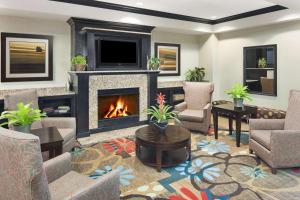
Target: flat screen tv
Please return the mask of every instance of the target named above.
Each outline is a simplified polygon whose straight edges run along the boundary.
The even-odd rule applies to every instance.
[[[114,67],[112,66],[118,67],[122,66],[127,67],[138,67],[138,42],[136,41],[125,41],[115,40],[99,39],[96,44],[97,67],[99,68]]]

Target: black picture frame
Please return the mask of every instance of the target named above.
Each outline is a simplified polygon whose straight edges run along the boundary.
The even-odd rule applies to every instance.
[[[2,32],[1,35],[1,82],[16,82],[37,81],[49,81],[53,80],[53,36],[47,35],[24,34],[22,33],[12,33]],[[45,55],[45,72],[43,73],[36,73],[38,72],[32,73],[25,73],[19,72],[16,70],[15,74],[19,74],[19,76],[13,77],[9,77],[9,74],[7,68],[11,69],[11,65],[7,67],[7,59],[12,55],[7,55],[7,48],[9,48],[6,44],[9,38],[25,39],[24,40],[24,42],[30,41],[31,38],[33,42],[34,40],[38,39],[42,41],[47,41],[47,45],[45,45],[48,51]],[[26,76],[21,77],[22,75],[26,74]],[[23,39],[18,41],[23,42]],[[38,49],[35,50],[38,51]]]
[[[181,46],[180,44],[166,43],[154,43],[155,55],[155,57],[159,58],[158,51],[159,47],[166,47],[177,48],[177,54],[176,56],[178,57],[177,62],[177,70],[176,70],[172,72],[164,72],[168,70],[162,70],[164,69],[160,68],[161,73],[160,71],[159,76],[180,76],[181,72]]]

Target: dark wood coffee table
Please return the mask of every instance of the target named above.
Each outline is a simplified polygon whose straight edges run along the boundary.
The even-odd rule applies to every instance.
[[[229,120],[229,134],[232,134],[233,127],[232,126],[233,119],[237,120],[236,121],[236,147],[240,147],[241,124],[241,123],[243,115],[251,115],[255,118],[257,111],[257,107],[255,106],[245,106],[240,108],[234,107],[233,103],[224,103],[226,104],[214,105],[212,108],[213,117],[214,129],[215,139],[218,139],[218,117],[220,113],[221,113],[227,116]]]
[[[63,141],[64,141],[57,128],[55,127],[46,127],[48,128],[43,128],[31,130],[31,133],[39,137],[41,146],[41,150],[42,152],[47,151],[49,151],[49,159],[50,159],[62,154]]]
[[[136,138],[136,156],[146,165],[156,167],[157,171],[160,172],[162,167],[169,167],[177,165],[187,160],[191,160],[191,133],[186,129],[182,127],[175,125],[169,125],[164,134],[158,132],[157,128],[151,125],[138,129],[135,134]]]

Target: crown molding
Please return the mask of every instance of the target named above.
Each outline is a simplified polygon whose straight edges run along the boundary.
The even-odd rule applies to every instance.
[[[105,2],[101,1],[91,0],[48,0],[51,1],[60,2],[86,6],[114,10],[133,13],[145,15],[165,18],[186,21],[213,25],[222,23],[236,20],[250,17],[265,14],[282,10],[288,9],[288,8],[280,5],[276,5],[247,12],[218,19],[214,20],[184,15],[178,14],[147,9],[124,5]]]

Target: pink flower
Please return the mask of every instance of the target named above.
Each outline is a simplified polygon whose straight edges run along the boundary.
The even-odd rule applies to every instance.
[[[158,104],[160,109],[162,110],[164,106],[165,102],[165,95],[164,95],[161,93],[160,92],[157,96],[156,100]]]

